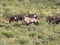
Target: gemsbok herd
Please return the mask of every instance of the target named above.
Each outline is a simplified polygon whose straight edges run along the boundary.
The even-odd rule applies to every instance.
[[[29,14],[25,15],[27,14],[23,14],[21,15],[14,15],[9,17],[9,23],[11,23],[13,21],[18,22],[20,19],[22,21],[23,20],[26,25],[28,25],[32,23],[35,25],[38,25],[39,24],[38,17],[36,14]],[[47,16],[46,19],[46,23],[47,21],[50,25],[50,23],[53,24],[59,24],[60,20],[60,16]]]

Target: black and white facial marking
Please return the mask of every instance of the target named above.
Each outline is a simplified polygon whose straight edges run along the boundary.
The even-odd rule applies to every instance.
[[[34,21],[35,26],[36,25],[38,25],[38,20],[36,18]]]
[[[17,16],[14,16],[15,21],[17,18]]]

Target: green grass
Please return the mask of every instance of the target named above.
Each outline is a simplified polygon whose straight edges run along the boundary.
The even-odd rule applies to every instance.
[[[59,32],[60,32],[60,24],[57,25],[52,25],[51,24],[50,25],[48,23],[45,22],[43,23],[40,22],[41,24],[38,25],[38,26],[32,25],[32,24],[28,26],[25,25],[19,25],[19,23],[17,24],[16,25],[14,24],[11,25],[11,24],[9,25],[8,23],[7,25],[5,24],[6,27],[2,27],[0,31],[0,42],[2,43],[0,45],[55,45],[57,44],[60,45],[60,42],[59,42],[60,41],[60,35],[59,35],[60,33]],[[9,27],[7,27],[8,25]],[[43,21],[42,21],[43,22]],[[15,26],[14,26],[15,25]],[[2,42],[1,41],[2,41]]]
[[[57,0],[36,0],[38,1],[34,0],[31,0],[30,2],[27,0],[8,0],[10,1],[6,0],[0,0],[0,25],[4,25],[1,27],[0,28],[0,45],[60,45],[60,24],[54,25],[50,24],[50,25],[47,23],[45,21],[46,16],[51,15],[59,15],[60,13],[60,3],[59,5],[60,1],[60,0],[55,1]],[[36,26],[33,24],[28,25],[30,26],[22,25],[22,22],[20,21],[16,23],[13,23],[13,21],[10,25],[6,19],[7,18],[12,15],[16,15],[14,14],[18,15],[17,14],[29,13],[27,12],[32,13],[36,13],[38,17],[39,21],[39,25],[37,26]]]

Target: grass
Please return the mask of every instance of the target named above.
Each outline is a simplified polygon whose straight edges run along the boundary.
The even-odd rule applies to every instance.
[[[58,44],[59,45],[60,43],[59,44],[60,38],[60,34],[59,36],[60,32],[59,34],[60,30],[60,27],[59,29],[60,23],[59,25],[55,25],[55,26],[50,24],[50,26],[48,23],[44,22],[44,23],[37,25],[39,26],[32,25],[32,24],[28,26],[24,25],[22,25],[16,24],[18,25],[20,26],[14,26],[15,24],[11,25],[10,23],[9,27],[3,27],[1,28],[0,33],[0,39],[1,45],[55,45]],[[42,20],[42,22],[43,22],[43,21]],[[41,22],[40,21],[40,23],[41,23]],[[6,26],[6,23],[5,25]],[[8,26],[8,23],[7,25]],[[1,43],[1,41],[2,41],[2,42]],[[5,44],[3,44],[3,43],[4,43]]]
[[[59,15],[60,13],[60,6],[59,2],[60,2],[59,0],[55,1],[57,0],[36,0],[38,1],[34,0],[30,0],[32,1],[26,0],[8,0],[10,1],[6,0],[0,0],[0,45],[60,45],[60,24],[54,25],[50,24],[50,25],[47,23],[45,21],[46,16],[51,15]],[[33,24],[28,25],[30,26],[22,25],[22,22],[20,21],[16,23],[13,23],[13,21],[10,25],[6,19],[7,17],[7,20],[9,16],[13,15],[17,14],[15,15],[25,13],[27,14],[28,12],[31,13],[36,13],[38,17],[39,21],[39,25],[37,26],[36,26]]]

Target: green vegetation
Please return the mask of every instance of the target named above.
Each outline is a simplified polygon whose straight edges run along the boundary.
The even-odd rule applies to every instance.
[[[60,0],[0,0],[0,45],[60,45],[60,24],[54,25],[50,24],[49,26],[49,24],[45,22],[45,17],[49,15],[60,15]],[[39,24],[40,25],[36,26],[32,24],[28,26],[24,25],[23,26],[21,21],[20,21],[16,23],[13,23],[13,21],[10,25],[8,22],[7,18],[12,15],[16,15],[14,14],[18,15],[16,14],[29,13],[27,12],[32,13],[36,13],[39,19]]]

